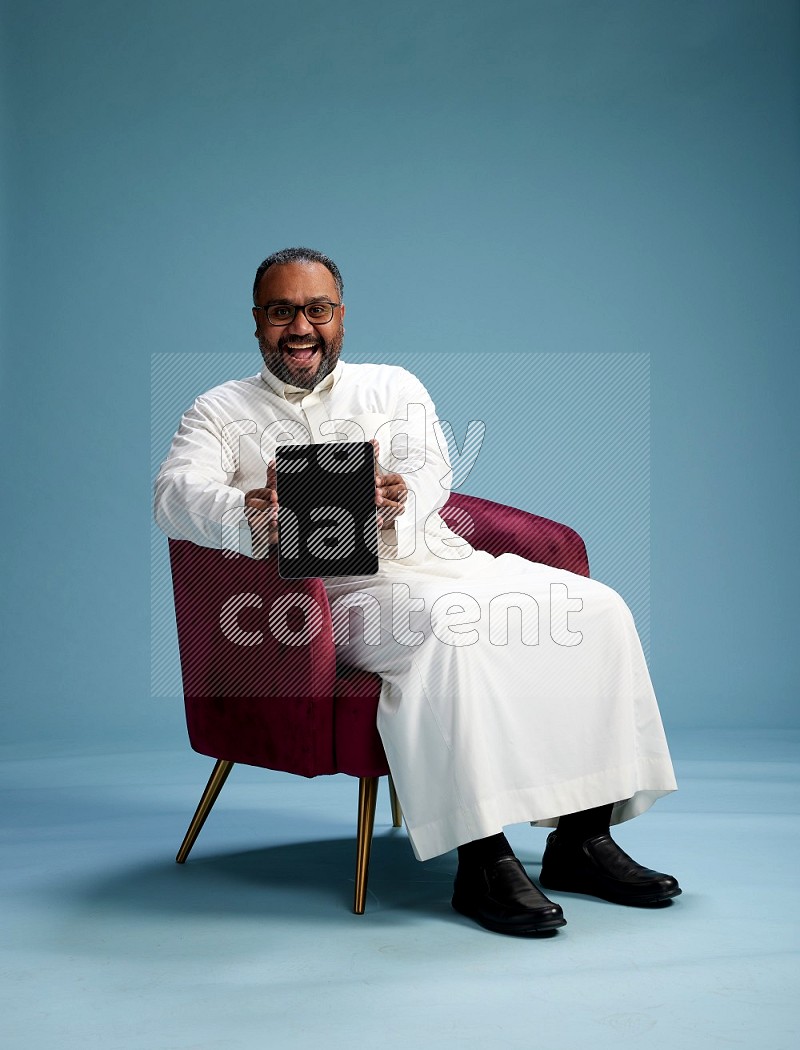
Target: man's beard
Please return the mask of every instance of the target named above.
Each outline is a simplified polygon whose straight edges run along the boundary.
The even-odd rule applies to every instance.
[[[340,329],[334,336],[327,340],[318,333],[315,337],[315,343],[322,356],[315,372],[309,372],[294,374],[285,362],[284,349],[288,344],[295,343],[309,344],[308,338],[300,339],[296,337],[282,336],[273,344],[262,333],[257,337],[262,357],[268,370],[285,383],[310,390],[325,378],[335,367],[340,355],[343,341],[343,333]]]

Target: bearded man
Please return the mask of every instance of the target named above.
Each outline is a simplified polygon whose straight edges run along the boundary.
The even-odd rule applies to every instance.
[[[231,522],[247,519],[239,552],[251,557],[266,557],[277,540],[278,495],[273,456],[278,444],[373,439],[382,466],[375,478],[380,568],[374,577],[327,577],[323,581],[336,613],[378,613],[371,630],[337,630],[337,657],[382,677],[378,726],[416,857],[422,861],[457,847],[459,859],[452,902],[455,909],[490,930],[517,935],[542,934],[565,925],[564,913],[531,880],[504,837],[503,826],[523,821],[556,828],[548,837],[539,882],[548,889],[582,893],[625,905],[660,906],[682,892],[674,877],[640,866],[610,836],[610,827],[641,813],[676,785],[653,689],[630,612],[616,592],[596,581],[507,554],[495,558],[451,532],[438,513],[447,501],[450,465],[437,437],[435,408],[421,382],[403,367],[340,361],[345,315],[341,274],[330,258],[310,248],[289,248],[265,258],[255,277],[253,315],[264,367],[250,379],[228,382],[204,394],[185,414],[155,485],[155,519],[168,536],[212,547],[227,547]],[[519,609],[519,638],[508,628],[509,609]],[[397,457],[392,439],[399,436],[406,454]],[[571,630],[579,610],[581,630]]]

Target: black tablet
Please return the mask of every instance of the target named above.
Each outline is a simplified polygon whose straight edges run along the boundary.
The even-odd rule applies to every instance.
[[[278,545],[279,573],[282,578],[293,579],[328,576],[372,575],[378,572],[377,511],[375,503],[375,471],[373,446],[368,442],[331,442],[322,444],[278,446],[276,450],[276,482],[279,508],[278,519]]]

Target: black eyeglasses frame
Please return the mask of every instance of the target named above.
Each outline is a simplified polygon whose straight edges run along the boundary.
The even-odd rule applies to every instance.
[[[325,300],[317,300],[300,305],[288,303],[269,303],[265,305],[254,305],[254,309],[263,311],[268,323],[274,327],[285,327],[294,322],[298,312],[302,312],[307,321],[315,326],[321,326],[330,323],[333,319],[335,308],[340,307],[344,304]],[[311,306],[326,305],[331,307],[331,317],[326,321],[315,320],[309,317],[306,311]],[[283,321],[277,323],[271,319],[268,314],[269,309],[274,306],[287,307],[294,311],[291,317]]]

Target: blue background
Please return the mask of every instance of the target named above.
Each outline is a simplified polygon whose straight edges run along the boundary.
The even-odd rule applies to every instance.
[[[443,3],[197,2],[27,2],[5,15],[3,200],[5,544],[2,695],[7,741],[29,748],[175,746],[183,735],[179,702],[150,699],[149,576],[149,381],[151,353],[255,353],[248,302],[254,267],[274,247],[307,242],[331,253],[345,275],[349,357],[413,363],[424,381],[426,356],[463,353],[465,365],[434,393],[441,413],[456,425],[476,416],[502,432],[503,404],[488,388],[536,386],[530,370],[497,374],[497,354],[651,354],[651,668],[668,727],[796,726],[796,480],[800,142],[796,4],[774,0]],[[499,438],[463,489],[550,514],[537,498],[534,470],[515,481],[502,465],[516,450]],[[603,424],[602,390],[595,405],[581,406]]]

